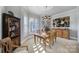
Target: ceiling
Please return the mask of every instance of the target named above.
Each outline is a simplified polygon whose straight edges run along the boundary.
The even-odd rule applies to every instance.
[[[53,15],[63,12],[76,8],[76,6],[27,6],[29,7],[24,7],[27,11],[33,14],[42,16],[49,15]]]

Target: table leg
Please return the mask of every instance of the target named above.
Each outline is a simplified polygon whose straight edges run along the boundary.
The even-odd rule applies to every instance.
[[[34,34],[34,42],[36,45],[36,36]]]
[[[40,39],[40,44],[41,42],[41,37]]]
[[[40,38],[36,37],[36,40],[38,44],[38,39]]]
[[[56,41],[56,36],[55,38],[55,43]]]

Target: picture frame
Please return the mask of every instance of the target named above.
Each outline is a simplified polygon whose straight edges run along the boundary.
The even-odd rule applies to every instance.
[[[64,17],[62,17],[54,19],[53,20],[53,27],[70,27],[70,17],[68,16]]]

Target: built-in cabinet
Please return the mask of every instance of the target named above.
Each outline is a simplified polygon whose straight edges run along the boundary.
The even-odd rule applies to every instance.
[[[55,29],[56,33],[56,37],[59,37],[69,39],[70,35],[70,33],[69,29],[64,29],[59,28]]]
[[[7,38],[5,37],[10,37],[13,44],[16,45],[20,46],[20,19],[11,15],[4,13],[2,15],[2,39]],[[15,49],[15,48],[14,47],[14,49]]]

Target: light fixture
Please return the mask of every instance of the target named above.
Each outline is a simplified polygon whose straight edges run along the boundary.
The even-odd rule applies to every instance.
[[[46,19],[51,19],[51,16],[44,16],[42,17],[44,21]]]

